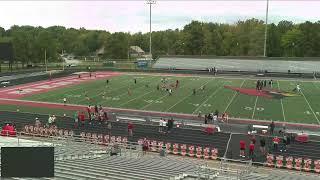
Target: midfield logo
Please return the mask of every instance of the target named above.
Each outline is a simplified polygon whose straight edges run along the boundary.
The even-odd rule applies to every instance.
[[[243,88],[228,86],[224,86],[225,88],[233,90],[239,92],[239,93],[248,95],[253,96],[259,96],[272,99],[281,99],[285,97],[291,97],[300,96],[300,95],[293,92],[289,92],[281,91],[271,89],[267,89],[259,90],[261,91],[251,88]]]

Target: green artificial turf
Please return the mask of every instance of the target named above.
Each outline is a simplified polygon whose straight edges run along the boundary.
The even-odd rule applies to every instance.
[[[227,111],[231,117],[260,120],[269,120],[315,124],[319,124],[320,114],[320,86],[319,82],[300,82],[302,90],[302,94],[294,97],[285,97],[281,99],[277,99],[253,96],[242,94],[232,90],[224,88],[224,85],[246,88],[255,88],[256,81],[248,79],[229,79],[209,77],[188,77],[174,76],[168,77],[170,83],[175,84],[176,79],[180,81],[180,86],[176,89],[173,88],[173,93],[171,97],[165,90],[157,90],[156,86],[160,84],[162,76],[142,75],[123,75],[110,78],[110,82],[107,86],[105,79],[80,84],[55,90],[40,94],[36,94],[23,98],[27,100],[62,103],[65,96],[69,104],[92,105],[98,105],[121,108],[179,113],[194,114],[202,113],[203,114],[213,112],[217,110],[221,113]],[[291,92],[297,83],[296,81],[274,80],[273,90],[287,91]],[[199,90],[202,85],[205,85],[205,90]],[[86,91],[90,100],[88,101],[85,96]],[[196,89],[196,95],[192,94],[193,89]],[[105,99],[101,98],[103,93],[105,93]],[[134,78],[137,78],[137,84],[134,83]],[[131,95],[127,92],[130,91]]]

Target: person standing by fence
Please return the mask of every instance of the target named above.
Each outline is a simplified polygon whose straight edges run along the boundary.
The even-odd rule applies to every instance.
[[[130,121],[128,124],[128,135],[131,136],[133,135],[133,125]]]

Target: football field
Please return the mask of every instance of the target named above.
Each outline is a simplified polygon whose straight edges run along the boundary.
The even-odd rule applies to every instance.
[[[227,111],[230,117],[259,120],[268,120],[314,124],[320,124],[320,83],[316,81],[280,80],[273,80],[272,88],[268,83],[261,92],[256,90],[256,80],[252,79],[238,78],[231,78],[196,76],[166,76],[147,74],[123,74],[117,76],[109,77],[109,83],[107,83],[105,78],[56,89],[23,97],[24,100],[63,103],[63,99],[66,98],[68,104],[91,105],[100,105],[110,107],[151,111],[169,112],[189,114],[200,114],[210,113],[216,110],[222,113]],[[300,93],[292,91],[299,82],[302,91]],[[172,95],[170,95],[167,89],[172,89]],[[176,88],[177,79],[180,82]]]

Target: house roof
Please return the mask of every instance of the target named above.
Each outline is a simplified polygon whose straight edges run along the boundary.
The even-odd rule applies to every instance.
[[[130,49],[138,53],[144,53],[144,51],[138,46],[130,46]]]

